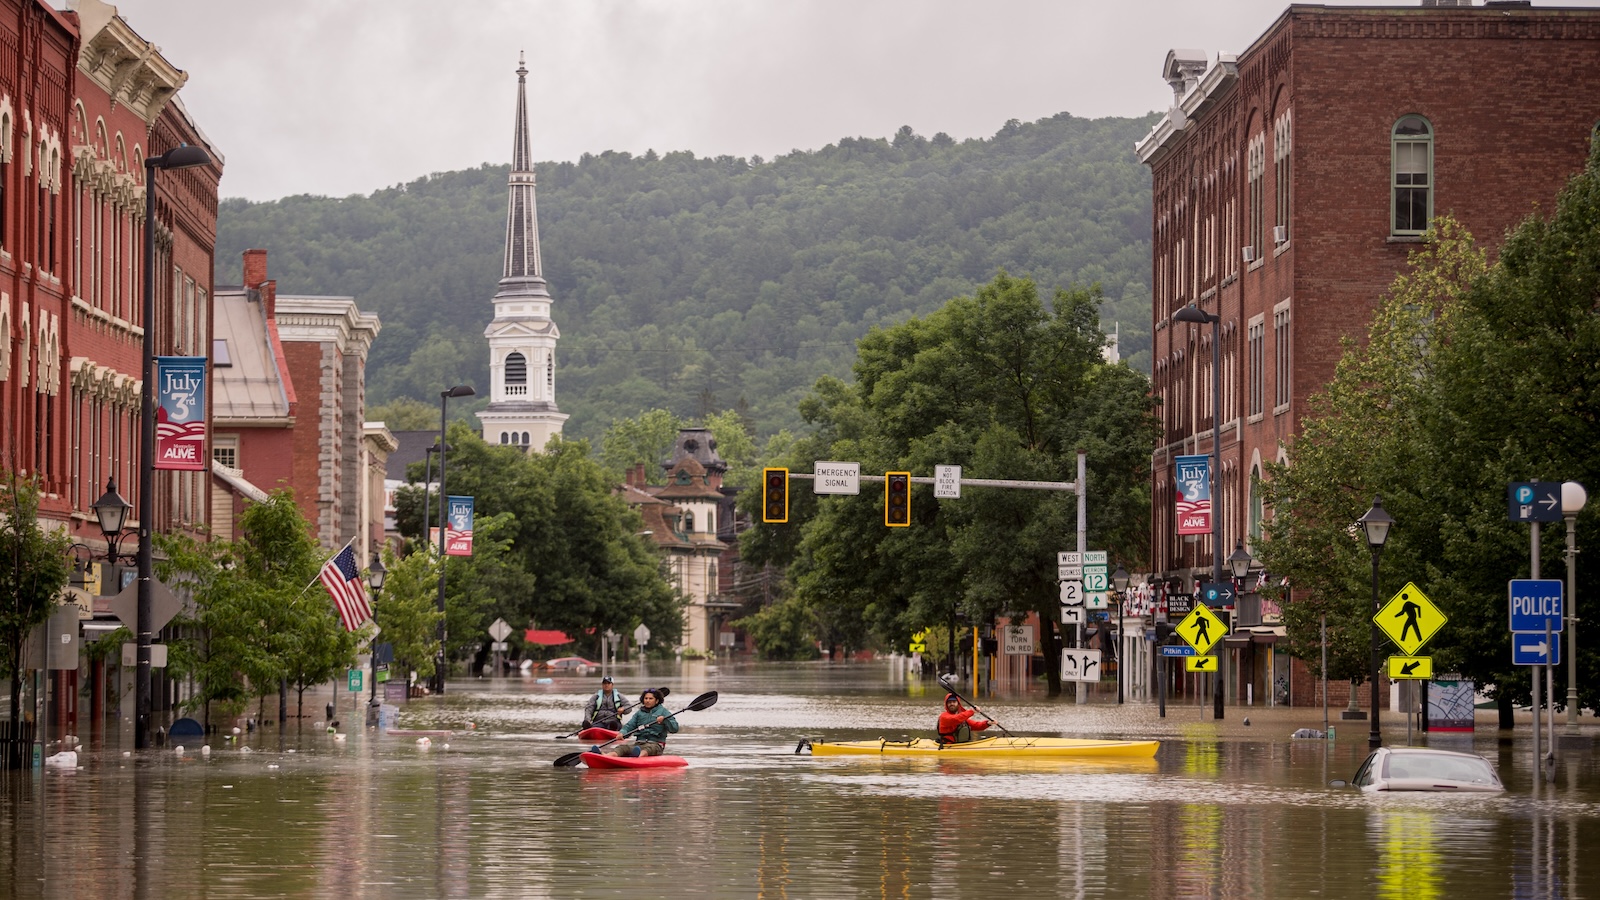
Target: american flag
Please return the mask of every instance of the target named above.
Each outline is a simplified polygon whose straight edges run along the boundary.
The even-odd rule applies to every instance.
[[[329,592],[334,602],[345,630],[353,632],[372,616],[372,610],[355,559],[353,548],[347,545],[342,551],[327,562],[320,572],[320,579]]]

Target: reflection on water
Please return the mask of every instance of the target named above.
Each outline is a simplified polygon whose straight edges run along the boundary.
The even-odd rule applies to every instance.
[[[1053,702],[1036,693],[980,700],[1010,731],[1078,737],[1161,737],[1164,747],[1154,760],[947,760],[936,758],[817,758],[793,752],[798,739],[900,739],[929,733],[943,693],[930,683],[896,682],[879,666],[702,667],[618,674],[625,691],[667,683],[673,710],[707,689],[720,691],[715,707],[685,714],[672,750],[691,759],[689,769],[599,771],[550,765],[579,744],[555,737],[572,731],[594,680],[462,682],[442,699],[413,704],[402,714],[402,728],[450,730],[426,746],[409,737],[354,733],[343,743],[308,727],[302,735],[255,735],[247,748],[214,740],[211,756],[157,750],[125,758],[116,746],[89,750],[77,770],[0,775],[0,897],[760,897],[1215,897],[1600,897],[1600,867],[1581,853],[1600,834],[1593,748],[1566,748],[1555,785],[1529,779],[1529,748],[1485,731],[1463,746],[1495,759],[1509,788],[1505,795],[1369,795],[1325,786],[1330,778],[1348,778],[1365,753],[1364,734],[1335,744],[1288,739],[1295,727],[1320,724],[1320,712],[1251,711],[1255,725],[1209,722],[1205,710],[1176,707],[1162,720],[1151,705]]]

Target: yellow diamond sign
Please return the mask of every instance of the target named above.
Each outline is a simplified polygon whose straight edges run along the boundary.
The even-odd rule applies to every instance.
[[[1408,656],[1414,656],[1419,648],[1431,638],[1446,622],[1447,618],[1415,584],[1409,582],[1374,615],[1373,622]]]
[[[1193,647],[1200,656],[1206,656],[1213,646],[1225,636],[1227,630],[1222,621],[1205,605],[1197,605],[1180,623],[1177,629],[1179,636]]]

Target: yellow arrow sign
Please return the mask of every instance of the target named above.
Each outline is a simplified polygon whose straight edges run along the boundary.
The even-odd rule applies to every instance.
[[[1219,661],[1217,656],[1193,656],[1184,658],[1186,672],[1214,673],[1219,671]]]
[[[1205,605],[1197,605],[1179,624],[1177,632],[1181,638],[1194,647],[1197,653],[1203,656],[1209,653],[1210,649],[1226,635],[1227,629],[1221,620]],[[1198,671],[1189,667],[1187,671]]]
[[[1388,675],[1391,680],[1431,680],[1433,676],[1432,656],[1415,657],[1407,656],[1390,656],[1388,660]]]
[[[1447,618],[1415,584],[1409,582],[1374,615],[1373,622],[1408,656],[1412,656],[1446,623]]]

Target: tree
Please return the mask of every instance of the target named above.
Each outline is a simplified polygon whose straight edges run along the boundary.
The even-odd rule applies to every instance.
[[[70,538],[64,531],[47,532],[40,528],[38,517],[39,489],[36,482],[9,471],[0,471],[0,645],[0,675],[9,676],[11,723],[14,729],[20,719],[23,645],[32,630],[46,622],[68,583],[70,575],[69,554]]]
[[[1498,261],[1490,268],[1465,232],[1448,220],[1436,221],[1431,239],[1377,310],[1365,347],[1349,344],[1331,385],[1314,402],[1300,437],[1289,447],[1291,465],[1270,467],[1265,493],[1274,510],[1260,552],[1269,569],[1287,574],[1294,591],[1286,610],[1293,652],[1312,659],[1311,624],[1324,609],[1339,626],[1344,671],[1366,657],[1357,646],[1371,616],[1366,549],[1349,527],[1378,493],[1396,520],[1383,554],[1381,598],[1408,580],[1416,581],[1450,620],[1428,646],[1439,669],[1462,672],[1498,701],[1502,727],[1510,727],[1512,705],[1529,698],[1529,672],[1510,664],[1506,580],[1527,574],[1528,531],[1506,515],[1506,491],[1511,481],[1546,480],[1600,483],[1600,460],[1591,452],[1600,436],[1600,327],[1593,306],[1600,289],[1600,145],[1597,141],[1586,167],[1563,191],[1550,218],[1531,217],[1509,235]],[[1600,626],[1580,622],[1583,665],[1600,663],[1594,649]],[[1560,569],[1560,537],[1538,548],[1546,573]],[[1593,503],[1578,517],[1579,545],[1593,540],[1596,512]],[[1600,582],[1595,572],[1579,567],[1579,595],[1591,595]],[[1580,703],[1600,704],[1600,688],[1579,684]],[[1568,668],[1558,668],[1558,696]]]
[[[438,644],[437,631],[440,615],[436,608],[438,576],[438,555],[422,549],[400,558],[385,549],[383,556],[387,572],[382,590],[374,595],[374,618],[380,629],[382,640],[392,645],[396,667],[403,675],[414,669],[424,681],[434,674]]]
[[[930,474],[936,464],[958,464],[969,478],[1061,482],[1076,481],[1076,450],[1087,451],[1090,543],[1136,565],[1144,558],[1148,517],[1148,454],[1158,432],[1145,377],[1125,367],[1104,362],[1098,287],[1057,290],[1047,310],[1033,282],[1000,273],[972,297],[957,297],[932,315],[871,333],[860,342],[853,385],[821,378],[800,409],[817,434],[794,443],[785,456],[788,463],[807,468],[816,459],[859,460],[865,472],[904,470]],[[913,489],[911,528],[884,528],[881,505],[866,497],[828,497],[791,506],[791,518],[802,523],[790,566],[795,595],[815,612],[823,642],[850,647],[869,639],[899,645],[927,626],[988,622],[999,616],[1040,614],[1051,695],[1060,691],[1055,559],[1058,551],[1076,540],[1076,499],[1067,492],[969,488],[959,500],[935,500],[929,491]],[[782,548],[758,539],[751,542],[754,557],[773,559]]]

